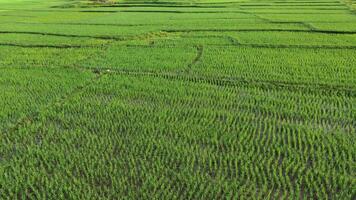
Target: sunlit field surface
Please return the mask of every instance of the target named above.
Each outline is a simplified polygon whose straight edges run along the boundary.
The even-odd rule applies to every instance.
[[[0,199],[228,199],[356,199],[356,1],[320,0],[125,0],[104,3],[74,0],[0,0]]]

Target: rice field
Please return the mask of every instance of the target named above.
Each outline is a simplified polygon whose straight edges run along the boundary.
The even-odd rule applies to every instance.
[[[123,0],[106,2],[71,0],[0,0],[0,199],[222,199],[356,199],[356,2],[352,0],[185,0]]]

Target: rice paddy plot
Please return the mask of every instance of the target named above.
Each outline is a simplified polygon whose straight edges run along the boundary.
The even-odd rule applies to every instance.
[[[182,0],[130,0],[105,2],[72,0],[0,0],[0,199],[246,199],[355,199],[356,175],[356,36],[354,3],[347,0],[198,0],[194,1]]]
[[[315,197],[350,198],[354,181],[351,175],[353,171],[353,155],[355,135],[351,133],[355,131],[354,123],[355,111],[352,105],[355,98],[337,94],[305,93],[301,90],[269,89],[242,83],[233,87],[216,85],[209,81],[189,81],[159,77],[106,74],[95,83],[90,85],[61,104],[52,106],[41,112],[36,120],[19,127],[19,131],[5,136],[5,145],[1,147],[1,151],[7,158],[2,166],[21,166],[14,168],[6,168],[6,175],[1,182],[7,185],[1,194],[8,197],[31,190],[30,196],[38,196],[49,193],[60,196],[64,187],[68,198],[92,198],[124,196],[131,198],[146,198],[155,197],[189,199],[203,198],[214,199],[230,195],[232,199],[252,195],[261,198],[269,194],[274,197],[283,196],[287,198],[304,198]],[[201,188],[198,192],[192,192],[196,187]],[[12,143],[21,144],[13,148]],[[342,188],[342,192],[335,192],[338,188]],[[30,183],[26,177],[32,177]]]
[[[238,78],[250,81],[256,80],[259,81],[266,81],[292,83],[311,85],[316,84],[325,84],[328,86],[336,85],[354,88],[355,82],[355,70],[354,66],[355,50],[351,49],[336,50],[330,49],[287,48],[269,47],[251,47],[247,46],[239,47],[238,45],[230,47],[208,47],[204,48],[204,53],[199,63],[192,68],[195,73],[213,76],[220,76],[234,78]]]
[[[42,67],[46,68],[61,67],[71,67],[80,66],[81,63],[86,62],[90,59],[94,59],[93,57],[96,55],[100,55],[101,49],[89,47],[85,48],[76,47],[70,46],[47,45],[35,45],[31,44],[19,45],[13,45],[7,44],[0,47],[0,68],[35,68]],[[12,53],[16,51],[16,54]]]
[[[96,57],[88,59],[87,62],[79,63],[82,67],[86,67],[108,69],[116,70],[149,71],[182,71],[186,66],[190,64],[196,55],[196,48],[192,47],[187,47],[185,46],[172,48],[168,46],[169,47],[156,47],[148,45],[146,46],[142,46],[133,44],[129,45],[125,46],[118,46],[114,45],[106,50],[101,52],[101,56],[99,55]],[[134,60],[132,58],[138,58]],[[146,42],[150,43],[149,41]]]
[[[333,31],[337,30],[341,31],[350,32],[356,32],[356,27],[354,26],[355,22],[341,22],[339,23],[311,23],[311,25],[318,29],[322,30]]]
[[[0,131],[3,135],[6,134],[5,130],[15,126],[17,123],[22,121],[26,123],[34,120],[30,117],[47,105],[55,100],[60,100],[60,98],[74,90],[78,87],[82,86],[85,82],[90,80],[93,75],[90,73],[83,73],[74,69],[63,69],[53,68],[49,69],[43,68],[30,69],[6,68],[0,68],[1,83],[0,86],[1,90],[0,101],[1,108],[0,115]]]
[[[21,45],[30,47],[33,46],[47,46],[52,47],[50,46],[59,47],[76,47],[97,46],[104,45],[110,42],[109,40],[98,39],[92,38],[86,38],[80,37],[76,38],[68,37],[54,36],[41,34],[29,33],[15,33],[11,32],[7,33],[3,32],[5,33],[0,34],[0,45],[4,46],[8,44],[9,45],[13,44],[16,45]]]

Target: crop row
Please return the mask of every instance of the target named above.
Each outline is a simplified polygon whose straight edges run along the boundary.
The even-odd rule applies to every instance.
[[[48,109],[42,111],[36,119],[19,127],[14,133],[4,135],[4,143],[1,147],[2,162],[1,169],[4,175],[2,179],[3,197],[10,197],[25,193],[30,197],[39,197],[48,194],[70,198],[124,197],[141,198],[195,199],[199,198],[218,199],[223,197],[248,198],[261,198],[269,195],[274,198],[351,198],[355,180],[352,178],[356,159],[353,153],[355,136],[353,98],[338,95],[308,94],[277,89],[267,89],[246,85],[238,87],[225,87],[142,76],[136,77],[114,74],[105,74],[94,84],[90,85],[61,104],[52,106]],[[324,123],[323,118],[329,120]]]

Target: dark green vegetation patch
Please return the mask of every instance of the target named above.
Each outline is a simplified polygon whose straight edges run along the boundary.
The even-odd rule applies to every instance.
[[[16,0],[0,0],[0,199],[311,199],[356,199],[356,17],[354,1],[316,0],[261,0],[232,1],[214,0],[141,1],[137,0],[114,1]]]

